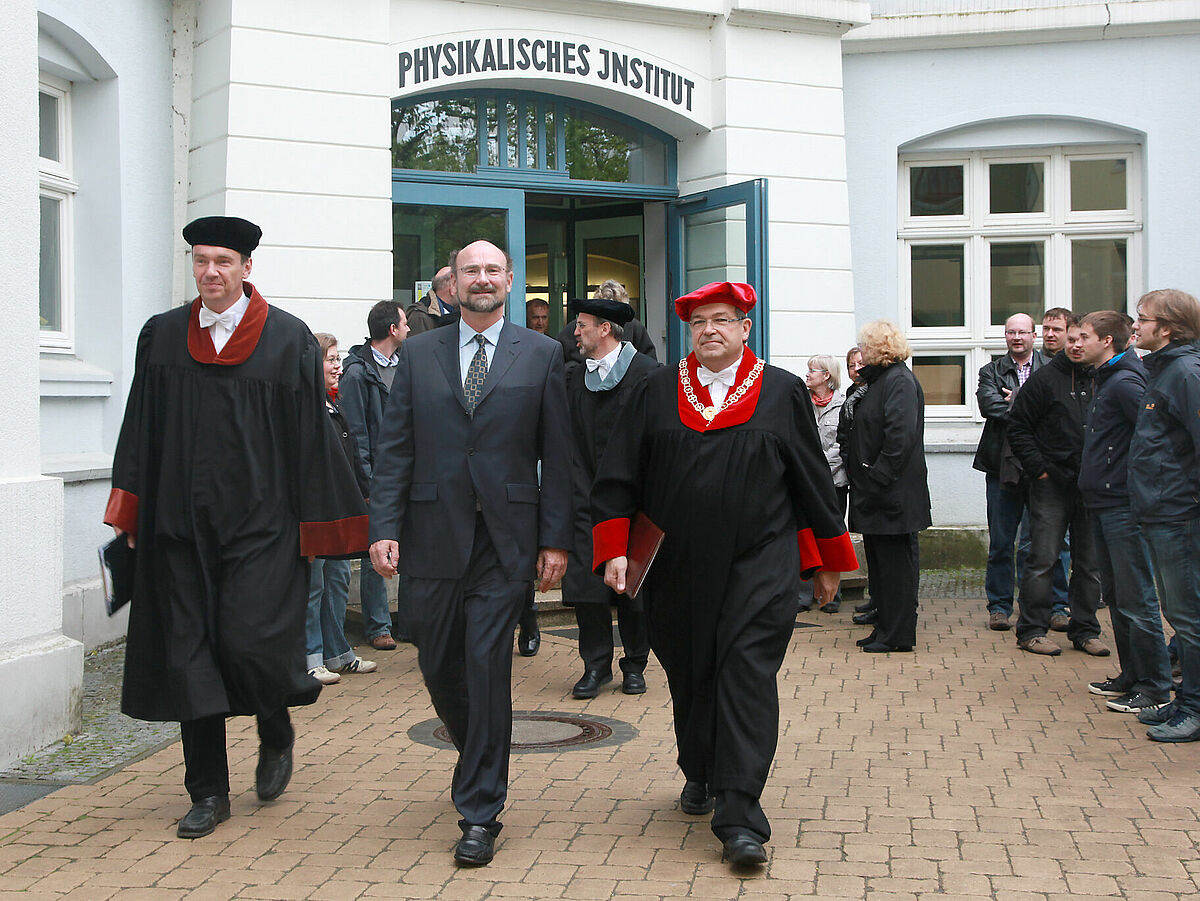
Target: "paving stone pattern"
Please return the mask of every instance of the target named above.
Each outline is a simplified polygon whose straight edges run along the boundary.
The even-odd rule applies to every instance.
[[[780,678],[780,746],[763,801],[774,828],[768,867],[753,877],[730,873],[706,819],[682,815],[666,681],[654,662],[647,672],[648,694],[630,697],[608,687],[590,702],[568,696],[581,667],[575,647],[568,638],[547,634],[537,658],[514,658],[514,697],[518,709],[585,713],[625,721],[638,731],[627,744],[513,755],[508,809],[492,866],[459,871],[449,857],[459,829],[448,791],[454,753],[411,742],[407,730],[432,716],[411,646],[376,654],[378,673],[345,677],[313,706],[296,711],[298,766],[289,790],[276,803],[259,804],[252,789],[257,741],[251,720],[230,721],[233,818],[207,838],[189,842],[174,838],[175,822],[187,809],[178,744],[162,749],[92,784],[70,785],[0,818],[0,899],[449,899],[708,899],[869,898],[873,901],[994,898],[1003,901],[1104,897],[1146,901],[1195,898],[1200,891],[1199,746],[1150,743],[1133,717],[1108,712],[1084,685],[1114,673],[1114,663],[1068,649],[1056,659],[1018,652],[1013,634],[987,631],[977,579],[971,596],[924,599],[915,654],[866,656],[853,645],[865,630],[849,624],[850,604],[839,615],[805,614],[818,627],[796,630]]]

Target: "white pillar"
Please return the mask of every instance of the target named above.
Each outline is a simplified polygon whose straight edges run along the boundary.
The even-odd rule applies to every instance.
[[[6,313],[5,421],[0,433],[0,685],[6,686],[0,709],[0,767],[79,728],[82,685],[83,646],[62,634],[62,481],[40,475],[39,422],[39,302],[38,109],[37,9],[34,0],[8,0],[0,6],[0,34],[4,35],[4,52],[0,54],[0,172],[7,173],[0,181],[0,247],[5,248],[7,276],[0,285],[0,308]]]

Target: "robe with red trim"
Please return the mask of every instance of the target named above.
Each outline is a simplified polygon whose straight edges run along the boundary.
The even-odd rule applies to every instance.
[[[665,539],[648,577],[651,644],[670,680],[680,767],[688,779],[707,783],[711,792],[732,790],[759,797],[774,755],[778,726],[777,674],[794,629],[802,573],[807,577],[820,568],[846,572],[858,568],[819,439],[808,392],[801,379],[769,365],[743,395],[707,422],[686,397],[677,365],[652,373],[619,415],[591,492],[595,567],[625,553],[630,517],[640,509],[665,532]],[[703,407],[712,403],[707,389],[698,384],[694,354],[686,360],[693,393]],[[733,395],[757,361],[747,349],[734,381]]]
[[[306,673],[304,632],[308,579],[307,556],[350,555],[366,550],[367,510],[326,411],[322,358],[317,342],[301,320],[268,304],[247,282],[250,303],[241,322],[219,355],[198,321],[199,301],[150,318],[139,336],[135,372],[114,459],[112,487],[104,521],[136,536],[135,588],[130,610],[122,710],[136,719],[185,721],[212,715],[271,714],[283,706],[314,701],[320,685]]]

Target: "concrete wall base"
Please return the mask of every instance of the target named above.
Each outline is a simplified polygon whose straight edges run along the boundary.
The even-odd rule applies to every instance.
[[[83,667],[83,647],[80,642],[62,635],[51,635],[16,642],[0,648],[0,684],[20,687],[6,692],[5,702],[0,705],[0,768],[6,767],[23,756],[58,740],[68,733],[78,732],[81,726],[81,714]]]
[[[102,585],[99,579],[77,581],[63,587],[63,633],[68,637],[82,643],[87,652],[124,638],[127,631],[129,609],[128,605],[111,617],[106,612]]]

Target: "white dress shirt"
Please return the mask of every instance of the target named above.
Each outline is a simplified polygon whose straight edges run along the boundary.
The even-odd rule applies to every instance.
[[[619,357],[623,346],[619,343],[609,354],[597,360],[589,358],[584,361],[588,370],[598,372],[601,379],[606,378]]]
[[[471,362],[478,348],[475,338],[476,334],[482,334],[485,339],[484,347],[489,369],[493,360],[497,342],[505,321],[502,317],[482,332],[478,333],[464,321],[460,319],[458,325],[460,345],[460,380],[465,383],[467,372]]]
[[[219,354],[232,336],[248,308],[250,298],[243,293],[240,299],[222,313],[218,314],[214,312],[202,303],[199,313],[200,327],[208,329],[215,351]]]
[[[378,366],[385,368],[398,365],[398,352],[393,354],[390,358],[386,357],[375,348],[374,345],[370,345],[373,357]]]
[[[701,365],[697,368],[697,378],[701,385],[707,387],[712,398],[713,405],[719,408],[724,402],[735,381],[737,371],[742,361],[742,354],[734,363],[718,372],[714,372]]]

